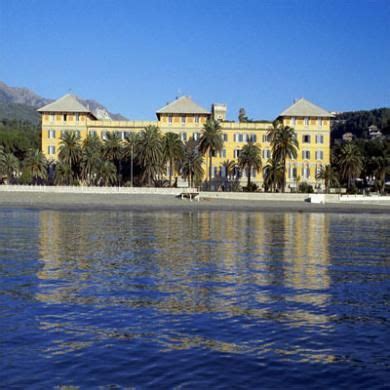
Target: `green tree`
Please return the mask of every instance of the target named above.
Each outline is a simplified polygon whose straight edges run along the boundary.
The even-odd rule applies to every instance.
[[[339,184],[338,175],[334,167],[333,168],[330,164],[323,167],[322,166],[320,170],[316,175],[316,179],[319,180],[324,180],[325,188],[326,193],[329,193],[329,189],[333,186],[338,186]]]
[[[88,135],[86,139],[83,141],[82,148],[80,165],[81,169],[81,177],[87,185],[97,185],[99,167],[102,162],[102,154],[103,146],[100,140],[96,134],[93,135]]]
[[[178,134],[169,132],[164,135],[163,140],[163,146],[164,160],[168,162],[169,166],[169,184],[171,187],[172,181],[172,177],[175,167],[177,167],[177,163],[181,161],[183,157],[183,144]]]
[[[248,122],[248,117],[247,117],[245,108],[240,108],[239,111],[238,118],[239,122]]]
[[[48,162],[43,154],[40,150],[36,150],[30,149],[27,154],[26,158],[24,161],[24,168],[32,179],[33,184],[38,184],[46,181],[48,176],[47,173]]]
[[[283,176],[284,172],[282,163],[280,161],[273,158],[270,158],[265,166],[263,170],[263,174],[265,191],[267,192],[270,190],[274,192],[283,185]]]
[[[359,176],[363,168],[363,164],[362,155],[360,150],[353,142],[348,142],[343,144],[337,157],[336,163],[339,169],[341,178],[347,182],[347,187],[350,191],[354,183],[354,179]]]
[[[233,176],[235,167],[236,167],[236,162],[233,160],[226,160],[222,162],[221,166],[224,167],[226,176],[228,180],[231,180]]]
[[[297,159],[297,152],[299,145],[295,131],[293,128],[284,125],[279,121],[275,121],[272,128],[268,132],[272,149],[272,153],[273,159],[281,163],[282,169],[282,176],[281,189],[283,193],[285,191],[286,181],[286,162],[287,158],[293,159]]]
[[[117,170],[114,163],[110,161],[102,161],[100,165],[99,166],[99,171],[98,175],[100,183],[106,186],[114,185],[117,181]]]
[[[246,170],[247,174],[247,180],[248,178],[247,187],[249,191],[251,183],[251,177],[252,169],[255,169],[258,173],[262,166],[261,151],[259,146],[252,142],[248,142],[242,149],[238,158],[239,166],[242,171]]]
[[[373,173],[378,180],[379,182],[379,188],[382,193],[384,192],[386,175],[390,173],[390,158],[387,156],[384,155],[380,156],[372,157],[372,162],[374,166],[374,168]]]
[[[0,179],[4,176],[6,175],[6,154],[2,145],[0,145]]]
[[[74,173],[71,166],[66,163],[62,161],[58,161],[55,166],[55,176],[54,181],[56,185],[77,185],[78,181],[74,174]]]
[[[65,132],[61,138],[58,157],[59,161],[62,165],[66,165],[71,169],[66,169],[66,172],[71,172],[72,176],[73,176],[72,180],[73,184],[77,182],[79,178],[79,174],[81,155],[80,137],[74,132]]]
[[[103,159],[110,161],[114,164],[119,175],[121,174],[121,162],[123,155],[123,143],[120,134],[116,132],[108,132],[104,141],[103,148]]]
[[[222,129],[220,123],[213,118],[208,119],[203,128],[202,133],[199,144],[199,149],[203,155],[208,154],[209,158],[209,190],[211,190],[212,168],[212,158],[215,153],[220,152],[223,148],[223,138]]]
[[[143,171],[142,174],[142,180],[147,182],[150,187],[155,178],[163,172],[163,146],[161,132],[157,126],[147,126],[140,134],[137,146],[137,159]]]
[[[183,178],[188,180],[188,185],[192,188],[196,184],[200,184],[202,180],[204,174],[203,163],[203,158],[202,154],[199,149],[199,144],[191,137],[186,143],[184,147],[184,151],[181,169]]]

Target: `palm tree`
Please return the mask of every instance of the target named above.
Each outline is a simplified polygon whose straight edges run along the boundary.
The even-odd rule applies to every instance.
[[[103,158],[114,163],[117,170],[118,174],[121,174],[121,160],[123,156],[123,145],[121,137],[118,132],[108,132],[104,141],[103,150]]]
[[[262,168],[261,152],[260,147],[252,142],[248,142],[242,149],[238,158],[239,164],[240,169],[247,171],[247,179],[248,177],[247,187],[248,191],[250,189],[251,181],[251,174],[253,167],[257,172]]]
[[[137,147],[140,139],[140,135],[139,133],[131,132],[128,137],[126,137],[123,147],[123,157],[129,161],[130,163],[130,178],[131,186],[133,186],[134,164],[134,162],[137,158]]]
[[[390,159],[387,155],[384,155],[380,156],[372,157],[372,162],[374,166],[375,167],[373,172],[375,176],[375,177],[379,179],[380,187],[380,192],[383,193],[385,185],[385,181],[386,175],[390,173]]]
[[[80,137],[74,132],[65,132],[61,138],[59,152],[58,156],[59,162],[65,165],[68,165],[73,177],[72,182],[77,182],[79,175],[79,167],[81,156]]]
[[[188,184],[191,189],[194,185],[194,183],[200,183],[202,179],[204,174],[203,163],[203,158],[202,154],[199,150],[199,144],[191,137],[187,142],[184,147],[184,151],[181,169],[183,178],[188,180]]]
[[[26,158],[24,162],[24,166],[27,171],[31,176],[34,184],[47,180],[47,168],[48,164],[46,159],[44,155],[40,150],[36,150],[30,149],[27,153]]]
[[[6,175],[9,182],[13,180],[19,171],[20,165],[20,163],[18,159],[11,153],[5,153],[4,158],[3,167],[3,171]]]
[[[179,160],[180,162],[183,157],[183,144],[178,134],[171,132],[169,132],[164,135],[163,140],[163,144],[164,160],[168,161],[169,165],[169,185],[171,186],[173,171],[176,164]]]
[[[340,149],[340,151],[337,157],[337,165],[340,171],[340,175],[343,180],[347,181],[347,188],[350,189],[353,183],[353,179],[359,176],[363,168],[363,161],[360,149],[352,142],[346,142]]]
[[[270,158],[267,163],[263,170],[264,184],[265,190],[267,193],[269,189],[270,190],[275,192],[277,188],[281,188],[283,181],[283,173],[284,175],[282,163],[280,161],[273,158]]]
[[[110,161],[102,161],[99,167],[98,175],[99,179],[104,186],[114,185],[117,181],[117,170],[114,163]]]
[[[339,183],[338,181],[338,177],[337,173],[333,167],[329,164],[324,167],[321,167],[320,171],[316,174],[316,179],[319,180],[324,180],[326,193],[329,193],[329,190],[332,185],[336,185],[336,187]]]
[[[58,161],[55,167],[55,178],[54,180],[55,184],[60,185],[73,185],[78,184],[78,180],[76,179],[72,170],[71,166],[61,161]]]
[[[220,152],[223,148],[223,136],[220,123],[213,118],[208,119],[203,128],[202,133],[199,144],[199,149],[204,155],[208,153],[209,159],[209,190],[211,189],[212,167],[212,157],[216,152]]]
[[[5,175],[6,170],[5,166],[6,162],[6,154],[2,145],[0,145],[0,180],[2,175]]]
[[[236,164],[237,163],[233,160],[226,160],[222,162],[221,166],[225,169],[225,173],[228,180],[231,180],[233,175]]]
[[[273,158],[281,163],[282,169],[282,182],[280,183],[282,192],[286,191],[285,190],[286,174],[286,162],[287,158],[293,159],[297,158],[297,152],[299,145],[295,131],[292,127],[285,126],[279,121],[275,121],[272,128],[268,132],[272,149],[272,154]]]
[[[148,126],[140,133],[140,137],[137,146],[137,158],[140,165],[143,170],[142,179],[147,182],[150,187],[154,179],[163,172],[163,148],[162,137],[159,128],[156,126]]]
[[[84,181],[89,185],[96,185],[96,182],[98,174],[98,168],[101,163],[103,145],[97,135],[88,135],[86,139],[83,141],[82,148],[80,165],[81,169],[81,176]]]

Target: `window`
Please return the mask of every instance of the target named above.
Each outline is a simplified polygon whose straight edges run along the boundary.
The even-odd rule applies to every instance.
[[[220,153],[220,157],[225,158],[226,158],[226,149],[223,149]]]
[[[305,159],[310,159],[310,151],[303,150],[302,153],[302,158]]]
[[[228,140],[228,134],[223,134],[223,138],[224,142],[227,142]]]
[[[310,170],[309,165],[308,167],[307,165],[302,167],[302,176],[304,179],[308,179],[310,176]]]
[[[316,160],[323,160],[323,151],[317,151],[316,150],[315,155]]]
[[[305,126],[309,126],[309,119],[310,118],[306,117],[304,119],[304,124]]]
[[[220,170],[221,176],[222,177],[226,177],[226,168],[225,166],[221,166],[221,172]]]
[[[51,145],[49,146],[48,147],[48,154],[51,155],[55,154],[55,146]]]
[[[76,113],[75,116],[76,123],[77,122],[79,121],[79,113]]]
[[[49,139],[53,139],[56,138],[56,131],[51,129],[49,130],[48,131],[48,137]]]
[[[289,175],[290,180],[291,178],[295,179],[297,176],[297,168],[294,166],[290,166],[289,171],[288,169]]]
[[[303,135],[302,140],[303,143],[310,143],[310,135]]]
[[[124,131],[123,134],[123,139],[125,140],[129,138],[130,134],[130,132],[128,131]]]
[[[318,118],[318,127],[322,127],[322,118]]]
[[[172,115],[168,115],[168,123],[171,124],[172,124]]]
[[[75,130],[74,132],[77,138],[78,137],[79,139],[80,135],[80,131],[79,130]]]
[[[269,134],[264,134],[262,137],[262,141],[263,143],[268,142],[270,142],[271,138],[271,135]]]
[[[295,117],[291,117],[291,118],[290,122],[291,126],[295,126],[296,124],[296,118]]]
[[[181,118],[181,123],[184,124],[185,124],[186,120],[186,119],[185,115],[182,115]]]
[[[263,159],[270,159],[271,157],[271,150],[265,149],[262,151],[263,155]]]
[[[238,134],[238,142],[243,142],[243,134]]]
[[[107,138],[107,133],[109,132],[105,131],[102,131],[101,134],[101,138],[104,140],[108,139]]]
[[[55,115],[54,114],[50,114],[50,122],[54,122],[55,120]]]
[[[322,135],[316,135],[315,140],[317,145],[318,144],[323,144],[324,142],[324,136]]]
[[[66,122],[67,120],[67,114],[64,114],[63,117],[63,121]]]
[[[195,123],[199,123],[199,116],[197,115],[195,115],[194,119]]]
[[[216,177],[218,176],[218,167],[213,167],[213,175],[211,176]]]
[[[88,133],[89,136],[96,136],[96,131],[94,130],[89,130]]]
[[[241,150],[239,149],[235,149],[234,152],[234,158],[238,158],[240,154]]]
[[[194,133],[193,134],[193,139],[196,141],[200,139],[200,133],[196,132]]]
[[[186,142],[187,140],[187,134],[186,132],[182,132],[181,131],[180,136],[181,141]]]
[[[249,140],[251,142],[252,142],[256,143],[257,141],[257,135],[255,134],[251,134]]]

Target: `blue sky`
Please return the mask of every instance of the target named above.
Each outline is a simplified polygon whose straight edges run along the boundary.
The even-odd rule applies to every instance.
[[[94,98],[114,112],[119,112],[132,119],[154,119],[154,111],[181,94],[190,95],[196,101],[207,108],[214,102],[228,104],[228,117],[234,120],[240,107],[245,107],[249,117],[255,119],[272,119],[295,99],[302,96],[331,111],[344,111],[390,106],[390,0],[361,1],[357,0],[344,1],[308,0],[287,1],[235,0],[149,0],[138,1],[126,0],[34,0],[22,1],[0,0],[0,79],[12,86],[25,86],[46,97],[58,98],[70,90],[83,98]]]

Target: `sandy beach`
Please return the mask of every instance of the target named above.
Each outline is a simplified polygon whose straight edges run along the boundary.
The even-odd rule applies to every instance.
[[[175,211],[219,210],[230,211],[293,212],[318,212],[341,213],[354,213],[359,214],[363,213],[390,214],[390,205],[366,204],[349,203],[345,204],[315,204],[299,201],[259,201],[216,199],[208,199],[204,197],[199,202],[186,199],[182,200],[171,195],[127,194],[88,194],[44,193],[10,192],[2,192],[0,196],[0,208],[7,208],[17,207],[24,208],[67,210],[110,210],[114,209],[139,211],[141,212],[170,210]]]

